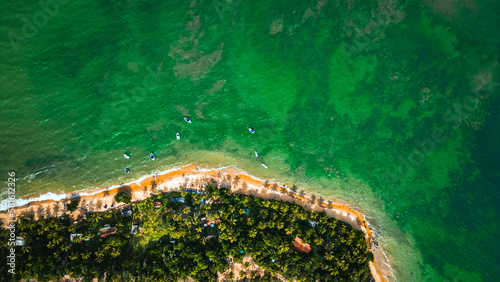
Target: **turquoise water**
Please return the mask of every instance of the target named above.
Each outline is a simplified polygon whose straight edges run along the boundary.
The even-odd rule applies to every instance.
[[[19,177],[18,197],[50,192],[66,192],[127,182],[143,175],[193,162],[209,167],[234,165],[257,176],[297,185],[305,191],[340,199],[360,209],[369,217],[400,281],[493,281],[500,273],[498,232],[500,172],[499,127],[500,104],[498,88],[500,37],[495,30],[500,24],[500,5],[494,2],[454,1],[427,1],[423,4],[389,1],[370,2],[366,1],[232,1],[103,1],[49,5],[46,12],[40,5],[9,1],[0,3],[0,176],[14,170]],[[183,116],[192,117],[192,125],[183,121]],[[149,151],[158,157],[154,162],[149,159]],[[132,156],[130,161],[122,157],[125,151]],[[181,132],[181,142],[175,139],[175,132]],[[125,166],[131,169],[131,175],[124,174]],[[266,170],[259,164],[263,161],[270,167]],[[253,127],[257,133],[251,134],[247,127]]]

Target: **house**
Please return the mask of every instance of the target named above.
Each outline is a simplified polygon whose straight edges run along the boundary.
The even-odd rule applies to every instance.
[[[313,220],[308,220],[309,227],[310,226],[313,228],[315,228],[317,224],[317,222]]]
[[[160,208],[162,203],[160,202],[162,201],[155,201],[153,204],[154,208]]]
[[[110,225],[108,224],[104,226],[105,227],[99,230],[100,234],[100,237],[103,238],[108,237],[106,236],[111,235],[115,233],[116,229],[116,227],[110,227]]]
[[[293,249],[298,252],[300,252],[309,253],[311,250],[310,244],[304,243],[303,244],[302,239],[297,236],[293,245]]]
[[[23,246],[25,245],[25,241],[24,238],[17,236],[16,239],[16,246]]]
[[[245,216],[246,215],[250,213],[250,209],[247,208],[244,212]]]
[[[186,191],[184,192],[191,193],[202,194],[205,192],[193,190],[188,189],[183,191]]]
[[[77,238],[81,238],[82,236],[82,234],[80,233],[71,233],[70,236],[70,240],[72,243],[74,239]]]
[[[128,207],[124,209],[120,212],[122,212],[122,216],[124,217],[128,217],[128,216],[132,215],[133,211],[132,212],[132,207]]]
[[[222,221],[219,219],[215,220],[211,220],[207,222],[204,226],[210,225],[210,227],[214,227],[214,224],[218,224]]]
[[[171,200],[169,201],[174,202],[183,203],[185,202],[185,198],[183,197],[174,197],[169,199]]]
[[[132,229],[131,232],[132,234],[136,234],[138,231],[138,225],[132,225]]]

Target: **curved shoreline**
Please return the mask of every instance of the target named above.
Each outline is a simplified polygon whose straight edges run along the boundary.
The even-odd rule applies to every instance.
[[[347,222],[354,228],[363,231],[370,251],[374,254],[374,261],[369,263],[370,268],[374,281],[386,281],[394,276],[390,264],[384,261],[388,259],[382,249],[372,247],[373,233],[365,215],[346,204],[326,200],[322,202],[315,201],[311,203],[311,197],[294,192],[284,185],[275,186],[276,191],[271,191],[269,182],[251,175],[240,169],[231,166],[211,169],[202,169],[193,163],[182,167],[164,171],[157,174],[142,177],[137,180],[131,182],[104,188],[97,188],[89,190],[84,190],[67,194],[60,194],[50,193],[15,200],[16,214],[20,214],[32,211],[37,207],[40,215],[44,210],[58,207],[64,209],[64,202],[75,197],[81,197],[81,206],[85,204],[84,208],[95,211],[105,211],[104,206],[121,206],[115,203],[113,197],[120,188],[127,187],[132,191],[134,201],[143,200],[151,195],[151,185],[153,180],[157,185],[156,191],[171,191],[178,190],[179,186],[188,187],[201,180],[207,181],[211,178],[218,178],[221,183],[225,182],[231,186],[233,192],[256,196],[267,199],[277,199],[296,203],[311,211],[325,211],[328,216]],[[7,218],[7,207],[4,199],[0,212],[0,219]],[[237,175],[241,181],[236,184],[234,180]]]

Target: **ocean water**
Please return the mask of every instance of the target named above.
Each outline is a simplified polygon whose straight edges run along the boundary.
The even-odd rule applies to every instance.
[[[500,274],[499,212],[500,208],[499,90],[500,6],[497,1],[351,1],[245,1],[241,0],[181,1],[95,1],[83,4],[66,1],[29,2],[8,0],[0,2],[0,179],[7,180],[7,171],[16,171],[18,198],[51,192],[60,193],[119,184],[159,171],[194,162],[209,168],[233,165],[259,177],[279,181],[322,196],[339,199],[361,210],[371,221],[378,241],[390,258],[398,281],[494,281]],[[156,161],[149,160],[149,152],[156,153]],[[182,116],[190,116],[192,124],[185,123]],[[182,140],[176,141],[175,132],[180,132]],[[132,155],[130,160],[123,159],[123,153]],[[131,174],[124,174],[124,167],[130,168]]]

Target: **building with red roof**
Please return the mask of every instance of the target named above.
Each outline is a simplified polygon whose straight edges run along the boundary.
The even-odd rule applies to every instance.
[[[115,233],[116,229],[116,227],[110,227],[110,226],[108,223],[105,227],[99,230],[100,232],[100,237],[103,238],[108,237],[106,236],[111,235]]]
[[[308,253],[311,251],[311,247],[310,244],[304,243],[303,243],[301,238],[297,237],[296,236],[295,241],[293,247],[294,250],[298,252],[301,252]]]

